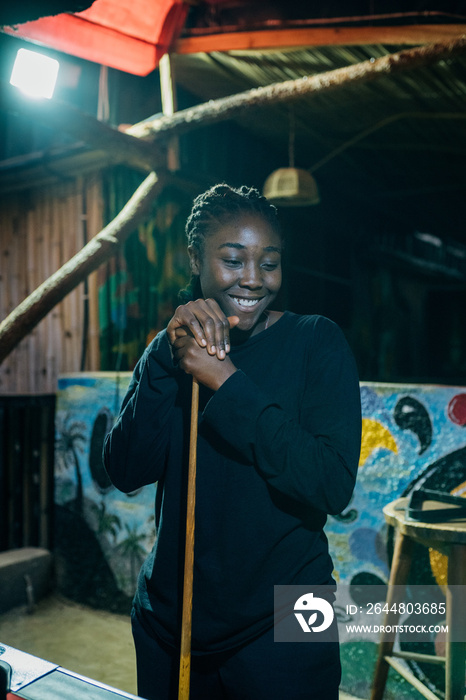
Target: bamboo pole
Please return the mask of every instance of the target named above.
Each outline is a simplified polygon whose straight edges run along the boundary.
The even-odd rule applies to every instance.
[[[189,700],[190,688],[191,648],[193,588],[194,542],[195,518],[195,499],[197,452],[198,414],[199,396],[199,384],[193,377],[192,390],[190,436],[187,494],[186,533],[183,596],[182,624],[181,633],[179,683],[178,700]]]

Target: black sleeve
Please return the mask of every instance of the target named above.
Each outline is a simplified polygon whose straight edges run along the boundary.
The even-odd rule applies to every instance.
[[[204,412],[204,417],[221,436],[253,462],[261,475],[276,489],[302,502],[330,514],[341,513],[347,505],[354,488],[359,459],[361,432],[361,415],[359,383],[354,359],[341,330],[329,321],[322,325],[309,356],[308,376],[304,378],[304,397],[299,421],[293,420],[282,408],[255,385],[242,371],[238,371],[225,382],[210,400]]]
[[[113,484],[122,492],[129,492],[160,479],[163,473],[170,432],[169,428],[178,387],[175,377],[178,371],[174,366],[165,332],[162,332],[146,350],[136,366],[116,423],[106,437],[103,450],[104,465]]]

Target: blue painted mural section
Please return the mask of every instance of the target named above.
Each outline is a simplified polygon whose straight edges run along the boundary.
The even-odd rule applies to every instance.
[[[461,494],[462,490],[466,491],[466,392],[465,388],[416,385],[397,385],[361,383],[363,426],[362,446],[357,485],[350,505],[340,517],[330,518],[327,528],[338,579],[347,581],[363,570],[386,580],[388,575],[385,526],[382,510],[384,505],[403,495],[407,495],[415,484]]]
[[[57,511],[58,584],[65,594],[82,602],[122,612],[129,610],[139,566],[155,542],[154,503],[156,485],[125,496],[112,487],[102,467],[101,454],[105,434],[113,423],[130,379],[130,373],[96,373],[60,377],[57,401],[55,498]],[[347,584],[385,584],[388,580],[391,538],[382,513],[383,506],[419,485],[460,495],[466,494],[466,387],[361,383],[363,434],[358,482],[351,503],[339,516],[329,518],[326,530],[335,567],[335,578]],[[374,643],[361,638],[342,645],[343,688],[362,698],[368,697],[376,648]],[[432,569],[432,556],[419,550],[415,583],[436,583],[443,572]],[[386,698],[414,698],[419,696],[403,681],[390,680]],[[441,691],[442,677],[438,667],[431,669],[416,667],[415,674],[425,676],[432,689]],[[72,562],[81,562],[79,570]]]

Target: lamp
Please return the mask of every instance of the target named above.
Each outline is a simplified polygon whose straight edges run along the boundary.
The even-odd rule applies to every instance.
[[[11,77],[9,82],[14,86],[19,88],[24,93],[30,97],[50,99],[53,94],[57,78],[59,68],[59,64],[57,60],[49,57],[37,52],[21,48],[18,50]]]
[[[289,167],[280,168],[272,172],[267,178],[264,184],[263,191],[263,195],[270,201],[278,206],[283,206],[292,207],[316,205],[321,201],[315,180],[309,171],[294,166],[294,144],[295,136],[294,113],[290,111],[289,156]]]

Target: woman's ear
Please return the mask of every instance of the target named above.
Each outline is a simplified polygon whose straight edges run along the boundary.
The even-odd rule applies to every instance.
[[[188,246],[188,252],[190,263],[190,268],[193,275],[200,276],[200,262],[199,253],[197,249],[192,246]]]

